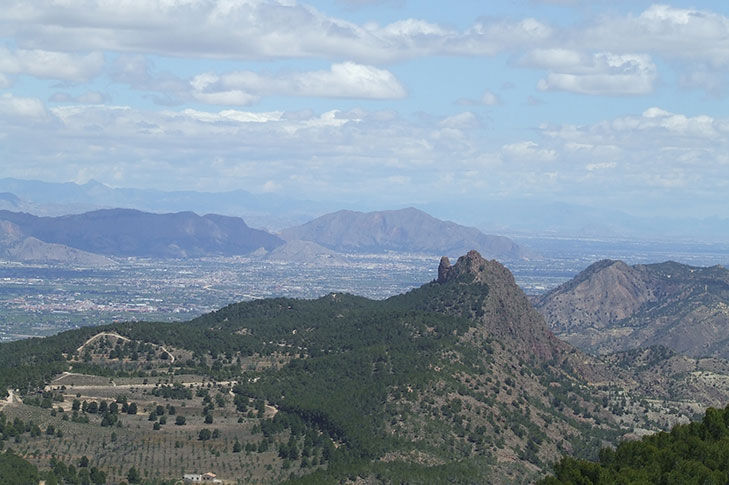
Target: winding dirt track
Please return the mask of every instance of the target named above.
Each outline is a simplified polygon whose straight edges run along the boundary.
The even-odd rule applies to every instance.
[[[76,352],[80,354],[85,347],[94,341],[102,337],[110,337],[120,339],[126,341],[132,341],[128,338],[113,332],[101,332],[88,339],[87,341],[78,348]],[[175,359],[174,355],[170,352],[162,345],[156,345],[161,349],[170,357],[170,363],[174,363]]]

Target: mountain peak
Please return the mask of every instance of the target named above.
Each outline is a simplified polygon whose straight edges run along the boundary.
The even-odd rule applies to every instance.
[[[547,327],[543,319],[530,304],[526,296],[516,283],[512,273],[503,265],[497,261],[484,259],[478,251],[472,250],[460,257],[452,266],[448,257],[441,257],[436,285],[444,285],[443,292],[463,305],[450,305],[447,312],[474,319],[480,323],[475,333],[497,338],[508,347],[531,356],[543,362],[564,354],[565,345],[556,340]]]
[[[452,222],[437,219],[415,208],[364,213],[351,211],[342,211],[322,216],[305,224],[282,231],[281,236],[287,240],[304,240],[311,241],[338,252],[379,253],[391,251],[430,254],[464,254],[467,250],[476,248],[484,254],[503,260],[512,260],[523,259],[529,253],[508,238],[484,234],[476,228],[462,226]]]
[[[455,265],[451,265],[449,259],[445,256],[441,258],[440,264],[438,270],[438,283],[446,283],[452,281],[460,281],[468,283],[476,282],[481,283],[492,284],[496,281],[508,284],[515,284],[513,276],[503,265],[495,260],[488,260],[482,257],[477,250],[471,250],[463,256],[459,257]]]

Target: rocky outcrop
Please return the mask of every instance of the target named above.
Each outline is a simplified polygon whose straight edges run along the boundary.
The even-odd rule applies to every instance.
[[[466,305],[459,308],[462,314],[464,308],[470,308],[472,312],[471,317],[477,319],[481,324],[480,330],[485,335],[492,336],[517,352],[522,352],[525,358],[535,357],[540,361],[546,361],[564,356],[569,347],[556,339],[545,323],[543,318],[532,306],[527,297],[517,284],[511,272],[503,265],[497,261],[484,259],[477,251],[473,250],[462,256],[452,265],[447,257],[442,257],[438,270],[437,285],[462,285]]]

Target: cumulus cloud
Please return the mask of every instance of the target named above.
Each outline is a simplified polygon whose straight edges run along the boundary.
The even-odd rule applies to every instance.
[[[616,162],[602,162],[598,163],[591,163],[586,165],[586,169],[589,171],[596,171],[607,170],[616,168],[617,164]]]
[[[508,159],[524,161],[550,162],[556,160],[558,155],[555,150],[548,148],[541,148],[536,142],[530,141],[523,141],[505,145],[501,149],[502,154]]]
[[[25,121],[42,121],[48,119],[48,114],[43,103],[37,98],[17,97],[8,93],[0,95],[0,116]]]
[[[207,73],[196,76],[189,82],[193,88],[193,98],[212,104],[248,105],[258,100],[259,96],[272,95],[304,96],[335,98],[388,99],[403,98],[406,94],[405,89],[391,72],[386,70],[350,62],[333,64],[329,70],[323,70],[272,75],[262,74],[251,71],[240,71],[219,75]]]
[[[544,125],[540,127],[542,133],[552,138],[561,140],[567,143],[587,144],[597,146],[618,146],[625,150],[656,151],[668,148],[684,149],[723,147],[729,144],[729,120],[706,115],[689,116],[679,113],[673,113],[657,107],[652,107],[637,115],[624,116],[587,126],[571,125],[548,126]]]
[[[729,120],[706,115],[690,116],[653,107],[639,114],[614,118],[589,125],[575,125],[541,126],[541,132],[549,145],[559,152],[576,176],[580,175],[575,167],[583,167],[591,179],[601,180],[606,185],[615,184],[625,190],[641,191],[641,187],[659,190],[681,186],[703,187],[707,192],[723,190],[729,159],[726,155],[729,144]]]
[[[18,127],[19,108],[14,114],[3,110],[0,119],[0,131],[13,141],[13,147],[23,145],[22,151],[9,149],[4,159],[6,174],[30,176],[41,167],[47,177],[68,179],[82,167],[90,177],[128,186],[149,186],[151,180],[165,188],[189,186],[191,180],[207,191],[241,187],[278,189],[311,197],[325,192],[330,197],[365,197],[368,191],[411,181],[389,195],[421,194],[424,187],[437,184],[437,173],[445,169],[441,161],[449,158],[448,170],[463,170],[485,156],[478,134],[478,119],[470,112],[429,122],[403,119],[395,113],[364,110],[313,112],[253,111],[238,109],[206,111],[192,109],[156,111],[109,105],[61,105],[52,106],[48,114],[52,121],[31,132]],[[44,144],[32,144],[29,139],[43,137]],[[273,179],[279,186],[265,185]],[[27,163],[30,149],[33,163]]]
[[[719,98],[724,96],[729,85],[729,78],[725,69],[712,69],[706,66],[696,66],[690,68],[679,76],[679,86],[683,88],[696,89],[701,89],[713,97]]]
[[[98,51],[83,55],[78,55],[46,50],[36,49],[29,50],[25,49],[11,50],[0,46],[0,73],[9,74],[26,74],[41,78],[80,82],[86,81],[100,73],[104,64],[103,55]]]
[[[729,17],[721,14],[705,10],[680,8],[657,4],[649,7],[637,16],[616,16],[604,18],[578,34],[578,41],[598,49],[628,52],[656,52],[671,58],[681,58],[693,60],[703,59],[717,66],[726,66],[729,62]]]
[[[123,2],[57,2],[50,0],[40,0],[30,3],[18,0],[10,0],[4,7],[4,14],[0,22],[0,34],[13,36],[18,44],[25,48],[74,51],[109,50],[133,54],[151,54],[236,59],[267,59],[321,57],[339,60],[346,59],[368,64],[406,59],[424,55],[490,55],[519,46],[543,41],[553,33],[550,27],[532,18],[517,21],[493,20],[479,20],[466,30],[455,30],[418,19],[404,19],[383,26],[373,23],[359,24],[327,15],[308,5],[284,0],[233,0],[225,2],[170,2],[163,0],[130,0]]]
[[[598,53],[588,57],[584,57],[570,51],[562,50],[549,50],[543,58],[537,53],[533,53],[529,56],[543,65],[555,69],[538,82],[538,89],[542,91],[558,90],[590,95],[636,95],[647,94],[653,91],[655,81],[657,77],[657,68],[648,55]]]
[[[557,30],[547,41],[521,56],[519,63],[522,66],[548,70],[546,77],[537,85],[542,91],[555,90],[596,95],[642,95],[652,92],[657,78],[657,68],[652,59],[658,57],[670,61],[670,66],[678,71],[679,82],[682,87],[703,89],[712,96],[722,96],[727,85],[726,68],[729,63],[729,16],[706,10],[681,8],[665,5],[652,5],[637,15],[603,15],[593,19],[591,23]]]

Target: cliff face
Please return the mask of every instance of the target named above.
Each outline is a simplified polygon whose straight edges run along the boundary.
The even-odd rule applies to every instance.
[[[719,266],[707,268],[694,267],[673,262],[647,265],[628,266],[624,262],[607,260],[593,264],[573,279],[543,296],[535,305],[553,331],[562,338],[586,351],[604,353],[654,345],[662,345],[692,356],[712,356],[729,357],[729,271]]]
[[[470,316],[481,324],[477,329],[484,334],[492,336],[506,344],[516,352],[522,352],[525,358],[535,357],[540,361],[547,361],[564,355],[568,350],[568,346],[556,339],[545,323],[543,318],[533,307],[526,296],[516,283],[512,274],[506,267],[494,260],[486,260],[476,251],[471,251],[461,257],[452,265],[447,257],[442,258],[439,266],[436,284],[443,285],[462,286],[466,294],[473,294],[472,288],[482,288],[482,295],[473,296],[467,308],[460,310],[461,316]],[[471,290],[466,293],[465,288]]]

